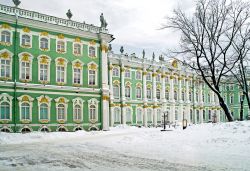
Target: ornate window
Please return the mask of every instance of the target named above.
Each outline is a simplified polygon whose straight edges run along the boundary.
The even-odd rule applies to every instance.
[[[152,89],[151,88],[147,88],[147,99],[152,99]]]
[[[189,91],[189,100],[192,101],[192,93],[193,92]]]
[[[178,110],[175,110],[175,120],[178,121]]]
[[[67,114],[68,102],[70,101],[63,97],[59,97],[55,99],[56,104],[56,108],[57,120],[59,123],[64,123],[67,119]]]
[[[65,53],[66,51],[66,45],[65,41],[61,40],[58,40],[57,43],[57,52],[61,53]]]
[[[174,84],[177,85],[178,85],[178,80],[175,76],[174,80]]]
[[[114,69],[113,67],[113,76],[115,77],[119,77],[119,69],[115,67]]]
[[[204,109],[203,111],[203,120],[205,120],[205,113],[206,113]]]
[[[5,30],[1,32],[1,42],[8,43],[10,44],[11,42],[11,33],[9,31],[5,31]]]
[[[126,123],[132,123],[132,109],[128,107],[126,109]]]
[[[130,98],[131,96],[131,92],[130,94],[131,90],[131,89],[129,85],[126,85],[125,88],[125,96],[126,98]]]
[[[89,54],[89,57],[93,58],[96,57],[96,47],[92,46],[89,46],[88,54],[89,52],[88,56]]]
[[[40,81],[45,84],[49,82],[50,80],[50,63],[51,59],[47,56],[43,55],[40,55],[38,58],[38,64],[39,74],[38,72],[39,76],[39,81]]]
[[[24,47],[31,47],[31,36],[26,34],[23,34],[21,37],[21,46]]]
[[[11,79],[12,75],[11,72],[12,74],[12,58],[13,54],[7,50],[4,49],[0,51],[0,78],[6,80]]]
[[[131,69],[126,69],[125,72],[125,78],[130,78],[131,77],[130,70]]]
[[[12,120],[12,99],[14,98],[9,95],[5,93],[2,93],[0,96],[0,120]]]
[[[52,99],[50,97],[43,95],[39,97],[37,97],[37,99],[38,103],[39,121],[43,123],[48,123],[50,119],[50,113],[51,101]]]
[[[234,95],[231,95],[230,98],[230,104],[233,104],[234,102]]]
[[[153,119],[152,109],[147,109],[147,121],[148,123],[152,123]]]
[[[27,95],[23,95],[19,97],[18,96],[19,103],[20,119],[20,121],[25,123],[28,122],[28,123],[31,122],[32,118],[32,110],[33,100],[35,100],[31,97]]]
[[[98,103],[100,102],[93,98],[89,100],[88,101],[88,106],[89,114],[89,118],[90,122],[97,122],[98,118]]]
[[[67,64],[67,60],[63,58],[60,57],[55,59],[56,63],[56,80],[57,84],[63,85],[66,84],[67,81],[66,80]]]
[[[120,90],[119,85],[113,85],[113,95],[115,99],[119,99],[120,97]]]
[[[157,109],[157,122],[160,123],[161,123],[162,119],[161,109]]]
[[[76,98],[72,100],[73,104],[73,120],[76,122],[81,122],[83,119],[83,103],[84,101],[80,98]]]
[[[210,93],[208,93],[207,98],[208,103],[212,102],[211,101]]]
[[[169,100],[170,99],[169,90],[167,89],[166,88],[165,95],[166,100]]]
[[[142,123],[143,119],[142,117],[143,115],[142,116],[143,110],[142,108],[137,108],[136,113],[136,122],[138,123]]]
[[[196,100],[198,103],[199,99],[199,94],[200,93],[196,92]]]
[[[185,93],[186,92],[182,91],[182,101],[186,100],[185,99]]]
[[[197,124],[199,122],[200,118],[199,114],[200,116],[199,111],[199,110],[196,110]]]
[[[165,77],[165,83],[166,85],[169,84],[169,77],[167,77],[169,76]]]
[[[81,55],[82,47],[80,43],[73,43],[73,54],[77,55],[77,56]]]
[[[136,71],[136,78],[137,80],[141,80],[142,78],[142,72],[140,71]]]
[[[43,50],[48,50],[49,48],[49,39],[44,37],[40,38],[40,49]]]
[[[97,86],[97,68],[98,66],[96,64],[92,62],[93,63],[89,63],[88,66],[88,85],[91,86]]]
[[[178,93],[175,89],[174,94],[174,100],[178,100]]]
[[[32,64],[33,56],[31,54],[24,52],[19,54],[19,70],[20,68],[19,75],[19,79],[23,81],[31,81],[32,79]]]
[[[83,63],[79,60],[78,59],[72,62],[72,65],[73,69],[72,67],[73,73],[73,85],[78,85],[76,86],[82,85],[82,69]]]
[[[208,110],[208,120],[211,120],[212,118],[211,110]]]
[[[115,107],[114,110],[114,123],[121,123],[121,119],[120,110],[118,107]]]
[[[152,79],[151,73],[149,71],[146,76],[146,80],[149,81],[153,80]]]
[[[160,89],[156,89],[156,97],[159,101],[160,100],[161,94],[161,93]]]
[[[140,87],[136,87],[136,97],[137,99],[141,99],[142,97],[142,88]]]

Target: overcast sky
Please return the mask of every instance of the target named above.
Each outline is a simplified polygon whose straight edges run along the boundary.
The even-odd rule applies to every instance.
[[[67,18],[65,14],[69,8],[73,14],[72,20],[81,21],[85,21],[86,23],[100,26],[99,16],[103,12],[108,24],[109,33],[114,35],[115,39],[112,43],[113,49],[118,54],[120,46],[123,45],[126,53],[130,54],[134,52],[140,56],[143,49],[146,51],[146,56],[151,58],[153,50],[157,56],[162,53],[166,52],[167,49],[172,49],[178,45],[179,37],[179,33],[167,29],[159,30],[160,26],[166,22],[165,17],[171,15],[175,8],[179,7],[189,12],[194,10],[194,0],[21,0],[21,5],[18,7],[31,10],[63,18]],[[0,3],[13,6],[12,0],[0,0]]]

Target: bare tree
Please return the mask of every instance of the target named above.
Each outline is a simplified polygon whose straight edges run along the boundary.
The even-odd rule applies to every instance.
[[[180,9],[174,10],[174,15],[171,17],[167,17],[168,23],[162,28],[171,28],[180,31],[182,35],[180,42],[181,50],[174,53],[179,55],[178,59],[180,60],[194,70],[204,81],[213,92],[217,95],[220,104],[229,122],[234,120],[223,98],[220,85],[223,78],[227,77],[236,64],[239,60],[235,55],[232,44],[235,37],[242,25],[245,24],[249,17],[249,5],[241,1],[233,2],[226,0],[198,0],[193,17],[189,17]]]

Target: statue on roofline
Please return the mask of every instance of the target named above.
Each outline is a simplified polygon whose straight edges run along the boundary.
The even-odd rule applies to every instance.
[[[103,13],[101,13],[100,17],[101,27],[102,27],[106,28],[108,24],[104,18]]]
[[[12,0],[16,8],[17,7],[20,5],[21,1],[19,0]]]

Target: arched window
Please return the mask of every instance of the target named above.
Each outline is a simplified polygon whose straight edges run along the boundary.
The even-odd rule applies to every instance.
[[[91,46],[89,48],[89,57],[96,57],[96,52],[95,47]]]
[[[178,100],[178,94],[176,90],[174,92],[174,100]]]
[[[141,80],[142,78],[142,72],[140,71],[136,71],[136,78],[137,80]]]
[[[121,123],[121,119],[120,110],[119,108],[114,108],[114,123]]]
[[[80,105],[78,104],[74,106],[74,120],[81,120],[82,118],[82,110]]]
[[[169,76],[165,77],[165,84],[167,85],[169,82],[169,77],[167,77]]]
[[[175,110],[175,119],[177,122],[178,118],[178,110]]]
[[[57,52],[65,52],[65,42],[63,41],[57,41]]]
[[[191,108],[190,110],[190,122],[192,122],[193,118],[193,112]]]
[[[203,120],[205,120],[205,113],[206,113],[204,109],[203,111]]]
[[[132,123],[132,116],[131,109],[130,108],[126,108],[126,123]]]
[[[49,47],[49,42],[47,38],[41,38],[40,41],[40,49],[48,49]]]
[[[161,109],[157,109],[157,122],[160,123],[161,123],[162,118]]]
[[[0,64],[1,73],[0,71],[0,77],[9,78],[10,78],[11,68],[11,63],[10,59],[6,58],[8,59],[2,58],[0,60],[1,63]]]
[[[130,72],[129,68],[128,70],[127,68],[125,71],[125,78],[130,78],[131,77]]]
[[[44,103],[43,102],[40,106],[40,120],[45,120],[49,119],[48,116],[49,109],[48,104]]]
[[[65,114],[66,115],[65,105],[63,104],[58,104],[57,109],[57,114],[58,120],[65,120],[66,118]]]
[[[161,75],[160,77],[159,73],[157,76],[156,74],[156,82],[160,82]]]
[[[147,99],[152,99],[152,92],[151,88],[147,88]]]
[[[65,66],[61,65],[58,65],[56,69],[57,69],[57,82],[60,83],[64,83],[65,81]]]
[[[119,69],[117,68],[113,68],[113,76],[118,77],[119,77]]]
[[[209,110],[208,113],[208,119],[211,120],[212,118],[211,114],[212,116],[211,111],[212,110]]]
[[[73,83],[76,84],[81,84],[81,69],[79,68],[73,68],[74,74],[73,75],[74,79]]]
[[[0,104],[0,120],[9,120],[10,118],[10,104],[7,102],[3,102],[1,103]]]
[[[94,105],[90,105],[89,112],[90,116],[90,120],[96,120],[96,106]]]
[[[185,99],[185,93],[186,92],[182,91],[182,101],[186,100]]]
[[[11,33],[8,31],[2,31],[1,34],[1,42],[10,43],[11,41]]]
[[[141,108],[137,108],[137,109],[136,113],[137,111],[136,115],[136,119],[137,123],[142,123],[142,109]]]
[[[161,94],[160,89],[157,89],[156,92],[156,97],[159,101],[160,100]]]
[[[31,44],[31,40],[30,36],[25,34],[26,35],[22,35],[22,40],[21,45],[24,46],[30,46]]]
[[[153,119],[152,114],[152,110],[151,109],[147,109],[147,119],[148,123],[152,123]]]
[[[166,89],[165,94],[166,99],[169,100],[169,90]]]
[[[118,85],[113,85],[113,95],[115,99],[119,99],[120,97],[120,90]]]
[[[199,99],[199,94],[200,93],[196,92],[196,100],[198,103]]]
[[[73,48],[74,46],[74,54],[79,55],[81,55],[81,45],[78,43],[74,43]]]
[[[130,86],[126,86],[125,89],[125,96],[126,98],[130,98]]]
[[[141,99],[142,97],[142,91],[141,87],[137,87],[136,90],[136,97],[137,99]]]
[[[146,80],[149,81],[151,81],[152,80],[151,75],[151,73],[149,71],[146,76]]]
[[[234,102],[234,96],[232,94],[230,97],[230,103],[233,104]]]
[[[212,102],[211,101],[210,96],[209,92],[207,96],[208,96],[208,103]]]
[[[26,102],[25,102],[21,104],[21,120],[29,120],[30,118],[30,104]]]
[[[30,80],[31,79],[30,75],[31,77],[31,66],[30,61],[21,61],[21,79],[24,80]]]
[[[200,119],[200,115],[199,117],[200,113],[199,115],[199,110],[196,110],[197,123],[201,122],[199,121]]]
[[[189,100],[192,101],[192,93],[193,92],[189,91]]]

